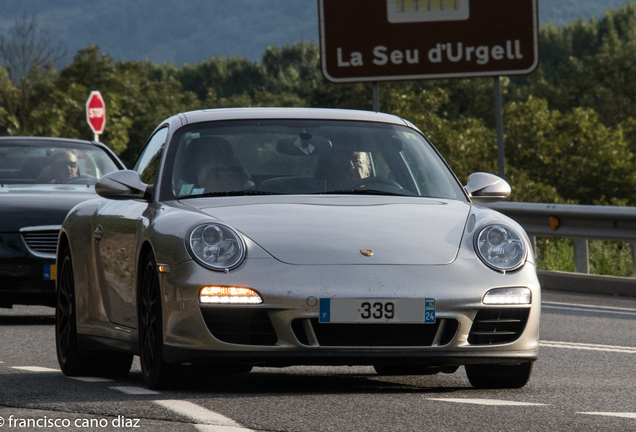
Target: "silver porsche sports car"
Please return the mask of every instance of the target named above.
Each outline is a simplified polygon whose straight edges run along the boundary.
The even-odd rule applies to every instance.
[[[61,229],[57,253],[56,345],[61,370],[68,375],[122,375],[129,372],[133,355],[139,355],[144,379],[149,388],[163,388],[183,371],[246,373],[253,367],[281,367],[293,365],[371,365],[382,375],[452,373],[464,365],[470,383],[477,388],[520,388],[527,383],[537,356],[541,297],[535,262],[527,235],[515,221],[477,204],[507,198],[510,185],[492,174],[474,173],[464,188],[426,137],[410,122],[391,115],[361,111],[318,109],[243,108],[198,111],[178,114],[162,122],[148,140],[133,169],[110,173],[96,183],[98,198],[78,204],[68,215]]]

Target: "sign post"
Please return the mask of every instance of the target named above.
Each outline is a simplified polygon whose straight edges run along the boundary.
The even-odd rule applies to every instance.
[[[89,96],[86,102],[86,111],[87,121],[93,132],[95,141],[99,141],[99,135],[103,133],[106,124],[105,103],[99,91],[92,91]]]
[[[376,83],[380,81],[489,77],[529,74],[539,65],[538,29],[538,0],[368,0],[364,1],[318,0],[322,74],[333,83],[371,82]]]

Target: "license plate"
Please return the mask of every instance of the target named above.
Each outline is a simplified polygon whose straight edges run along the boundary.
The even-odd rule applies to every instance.
[[[55,263],[50,265],[44,265],[43,268],[43,279],[46,280],[55,280],[56,278],[56,267]]]
[[[429,323],[434,324],[436,320],[435,313],[435,299],[390,299],[382,298],[360,299],[324,299],[320,300],[320,312],[319,323],[326,323]]]

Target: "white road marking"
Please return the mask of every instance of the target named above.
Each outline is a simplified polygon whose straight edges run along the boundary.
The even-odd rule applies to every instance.
[[[15,369],[24,370],[34,372],[62,372],[60,371],[62,370],[43,367],[35,366],[15,366],[11,368]]]
[[[452,398],[426,398],[429,400],[439,401],[460,403],[471,404],[483,405],[498,406],[546,406],[546,404],[512,401],[499,400],[483,399],[474,399]]]
[[[86,382],[111,382],[114,380],[98,377],[66,377],[68,378],[79,381]]]
[[[538,345],[541,347],[562,348],[566,349],[589,350],[593,351],[616,352],[621,353],[636,354],[636,347],[619,346],[605,345],[594,344],[576,343],[568,342],[546,341],[540,341]]]
[[[239,428],[228,426],[205,425],[196,424],[195,427],[198,430],[204,432],[252,432],[252,430],[247,429],[243,428]]]
[[[635,418],[636,420],[636,413],[628,413],[608,412],[578,412],[577,414],[595,415],[604,416],[618,417],[625,418]]]
[[[615,307],[595,305],[586,305],[569,303],[557,302],[542,302],[542,308],[547,308],[567,310],[584,311],[603,313],[607,313],[625,315],[636,315],[636,309],[630,308]]]
[[[249,429],[244,429],[240,424],[231,419],[220,414],[206,409],[190,402],[179,400],[156,400],[154,402],[174,412],[182,415],[204,425],[220,426],[228,429],[200,429],[198,430],[215,431],[231,431],[236,432],[237,430],[246,431]]]
[[[159,392],[140,387],[132,386],[117,386],[113,387],[108,388],[127,394],[134,395],[153,395],[160,394]]]

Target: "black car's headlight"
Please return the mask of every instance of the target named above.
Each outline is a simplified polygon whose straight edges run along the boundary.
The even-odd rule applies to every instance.
[[[488,225],[480,231],[475,244],[476,253],[484,263],[495,270],[502,271],[512,271],[522,266],[525,262],[527,253],[526,246],[521,235],[513,229],[504,225]]]
[[[195,228],[191,233],[189,239],[189,248],[194,258],[203,265],[214,270],[224,271],[237,267],[245,257],[245,247],[242,239],[239,234],[230,228],[222,224],[216,223],[206,223]]]

